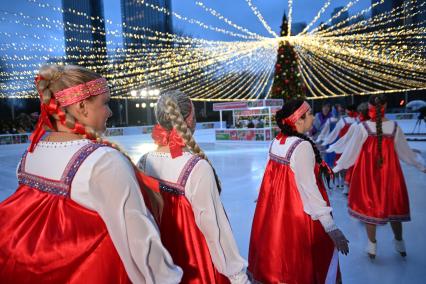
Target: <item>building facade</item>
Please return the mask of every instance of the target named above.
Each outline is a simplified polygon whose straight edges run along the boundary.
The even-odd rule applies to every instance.
[[[103,0],[88,0],[84,1],[62,0],[64,29],[65,43],[67,62],[72,64],[76,64],[94,69],[98,72],[103,73],[107,59],[107,50]]]

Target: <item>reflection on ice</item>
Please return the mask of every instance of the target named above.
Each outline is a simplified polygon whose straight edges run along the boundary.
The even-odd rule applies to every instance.
[[[426,278],[426,243],[424,239],[426,234],[426,175],[413,168],[402,164],[407,184],[410,200],[412,221],[404,224],[404,236],[407,247],[407,259],[403,260],[394,250],[392,242],[392,233],[389,225],[378,228],[377,236],[378,246],[378,253],[375,261],[370,261],[364,251],[366,243],[366,237],[364,226],[359,222],[349,217],[346,207],[346,197],[339,191],[330,192],[330,197],[334,211],[336,222],[348,238],[350,242],[350,255],[340,257],[341,266],[344,283],[424,283]],[[242,142],[214,143],[214,135],[212,130],[202,130],[196,132],[196,138],[214,165],[223,184],[223,191],[221,197],[228,214],[241,254],[247,258],[251,225],[258,189],[262,178],[267,156],[268,143],[246,143]],[[8,197],[16,188],[17,184],[15,172],[17,164],[27,145],[5,145],[0,147],[0,201]],[[148,135],[136,135],[109,138],[124,148],[135,162],[145,153],[156,148]],[[425,155],[426,151],[426,142],[411,142],[410,146],[419,150]]]

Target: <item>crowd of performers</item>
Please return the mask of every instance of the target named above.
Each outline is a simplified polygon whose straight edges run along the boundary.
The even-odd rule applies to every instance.
[[[345,179],[349,185],[349,213],[366,224],[368,236],[368,253],[372,258],[376,254],[375,225],[390,222],[395,235],[395,245],[398,252],[405,256],[401,222],[410,219],[407,190],[399,162],[399,158],[425,172],[424,163],[409,147],[397,123],[384,119],[386,102],[382,96],[372,96],[369,104],[360,106],[359,115],[349,107],[346,115],[335,121],[324,112],[314,118],[309,103],[302,100],[289,100],[275,116],[281,132],[271,143],[266,167],[258,197],[251,231],[248,263],[240,254],[228,219],[220,199],[221,183],[212,164],[194,139],[195,123],[195,108],[189,97],[180,91],[169,91],[160,96],[155,110],[157,122],[151,136],[159,148],[142,156],[136,166],[121,148],[101,138],[111,111],[108,106],[110,96],[107,81],[99,75],[82,67],[48,65],[41,68],[35,80],[41,103],[41,115],[31,138],[31,142],[17,166],[18,190],[0,204],[0,283],[307,283],[341,283],[338,252],[349,253],[348,240],[335,224],[324,180],[330,185],[336,173],[346,170]],[[320,152],[323,147],[340,155],[332,169]],[[308,136],[314,123],[317,143]]]
[[[376,226],[390,223],[394,236],[394,244],[396,251],[405,257],[406,251],[402,233],[402,222],[410,221],[410,209],[407,189],[400,163],[400,159],[407,164],[415,167],[422,172],[426,172],[424,161],[417,151],[410,148],[403,132],[396,122],[385,118],[387,103],[385,95],[372,95],[367,102],[358,105],[357,112],[353,106],[346,108],[346,114],[338,119],[333,129],[333,119],[331,118],[321,124],[321,130],[316,138],[316,143],[325,150],[325,156],[334,153],[336,157],[332,158],[333,170],[338,176],[335,181],[335,188],[344,188],[343,192],[348,196],[348,211],[351,216],[365,223],[367,235],[367,255],[373,260],[376,256],[377,249],[376,232]],[[322,113],[327,112],[327,106],[324,106]]]

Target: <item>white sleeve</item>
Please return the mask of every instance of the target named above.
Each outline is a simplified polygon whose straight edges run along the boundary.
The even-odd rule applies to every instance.
[[[334,152],[339,154],[343,153],[345,148],[346,148],[347,143],[350,139],[354,132],[355,128],[358,125],[355,123],[353,123],[349,128],[346,134],[338,140],[337,139],[336,143],[330,145],[326,152],[330,153]]]
[[[228,278],[233,283],[249,283],[245,270],[247,263],[240,255],[227,217],[220,199],[213,171],[207,161],[201,160],[196,165],[191,173],[186,187],[187,197],[192,206],[195,217],[196,224],[203,234],[205,238],[214,264],[217,270]]]
[[[295,175],[296,184],[303,203],[304,211],[311,216],[312,220],[319,220],[327,233],[337,228],[331,215],[332,208],[329,206],[322,196],[317,185],[314,169],[315,165],[315,157],[313,149],[309,142],[305,141],[297,146],[290,159],[290,165]]]
[[[338,136],[341,129],[344,127],[345,123],[342,118],[339,121],[334,128],[332,132],[325,137],[322,144],[324,146],[328,145],[334,142]]]
[[[410,165],[414,166],[421,171],[425,171],[425,163],[422,157],[414,152],[412,150],[409,146],[403,132],[400,128],[398,125],[395,137],[395,146],[399,159]]]
[[[182,276],[181,268],[175,266],[169,253],[162,245],[158,229],[152,216],[144,204],[140,189],[131,164],[119,151],[107,151],[94,165],[89,184],[89,192],[93,206],[105,223],[112,240],[122,260],[130,279],[134,283],[179,283]]]
[[[355,127],[354,132],[348,142],[347,140],[347,145],[344,151],[341,156],[338,160],[336,164],[337,164],[333,169],[334,172],[338,172],[343,169],[347,169],[354,165],[361,151],[363,145],[368,137],[368,134],[361,123]]]
[[[325,137],[326,137],[330,130],[330,119],[327,119],[324,126],[321,131],[318,137],[317,138],[316,143],[322,142]]]

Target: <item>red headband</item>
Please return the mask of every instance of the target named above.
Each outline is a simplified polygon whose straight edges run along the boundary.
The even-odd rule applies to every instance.
[[[311,109],[310,105],[305,101],[304,101],[302,105],[291,115],[283,120],[283,123],[286,124],[293,126],[294,126],[297,120],[302,117],[305,113]]]
[[[109,89],[105,78],[99,78],[82,84],[65,89],[55,93],[54,95],[56,99],[63,108],[70,105],[84,100],[92,96],[100,95],[105,93],[109,93]]]
[[[60,91],[53,95],[47,104],[43,103],[43,95],[38,86],[39,82],[46,79],[40,75],[35,78],[35,84],[41,100],[40,111],[40,116],[33,132],[30,137],[31,143],[28,150],[32,152],[46,131],[46,128],[55,129],[50,119],[51,115],[56,114],[61,124],[65,125],[66,115],[59,106],[60,103],[63,107],[83,100],[91,96],[99,95],[106,92],[110,92],[106,84],[106,80],[103,78],[96,79],[83,84]],[[70,129],[77,134],[84,134],[86,133],[83,125],[76,123],[74,129]]]

